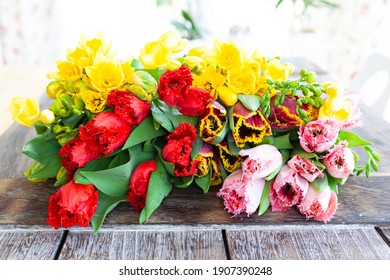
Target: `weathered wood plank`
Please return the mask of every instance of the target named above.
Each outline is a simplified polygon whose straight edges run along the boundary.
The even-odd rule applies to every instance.
[[[390,247],[390,227],[380,227],[379,230],[385,240],[386,243],[389,244]]]
[[[5,259],[12,260],[47,260],[54,259],[56,252],[61,240],[62,235],[62,231],[49,231],[51,230],[43,231],[15,231],[11,230],[7,231],[0,230],[0,259],[5,260]]]
[[[309,227],[295,228],[288,227],[277,229],[249,230],[242,229],[240,230],[227,230],[226,232],[228,247],[231,259],[246,260],[260,259],[275,260],[297,259],[304,260],[364,259],[374,260],[375,259],[390,259],[390,249],[373,227],[351,228],[334,228],[330,227],[316,228],[307,228]]]
[[[274,224],[322,224],[311,220],[307,221],[305,217],[294,208],[286,212],[273,212],[269,209],[265,214],[259,217],[255,214],[250,217],[243,215],[233,219],[224,209],[223,201],[215,196],[217,190],[213,189],[205,195],[198,187],[192,186],[186,189],[180,189],[174,188],[172,192],[150,218],[146,224]],[[340,189],[338,210],[329,224],[362,224],[385,225],[390,224],[390,178],[386,176],[379,176],[368,179],[360,177],[353,177]],[[47,217],[47,207],[50,195],[56,191],[51,182],[41,183],[32,183],[25,179],[0,179],[0,225],[45,225]],[[128,203],[120,203],[107,217],[104,225],[119,225],[138,224],[139,212],[135,212]],[[196,203],[187,203],[190,201],[196,201]]]
[[[89,231],[83,231],[71,230],[68,234],[62,250],[59,259],[116,259],[149,260],[157,259],[162,260],[218,259],[226,259],[226,255],[221,230],[205,230],[159,231],[101,231],[96,235]]]

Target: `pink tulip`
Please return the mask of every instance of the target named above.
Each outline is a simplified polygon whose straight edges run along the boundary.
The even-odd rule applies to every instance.
[[[354,156],[351,149],[344,147],[348,144],[346,141],[342,141],[337,145],[323,158],[323,162],[326,167],[327,172],[334,178],[345,178],[349,176],[353,171],[355,165]]]
[[[295,155],[294,157],[290,159],[287,163],[290,168],[291,168],[308,181],[313,182],[317,177],[321,179],[324,175],[318,168],[317,166],[308,159],[300,157],[299,155]]]
[[[332,218],[335,213],[337,209],[337,198],[336,193],[332,191],[329,187],[321,191],[319,191],[310,186],[305,197],[298,206],[298,208],[301,212],[301,213],[305,214],[307,219],[312,218],[317,221],[321,221],[328,222]]]
[[[232,213],[234,217],[241,213],[246,212],[248,216],[255,212],[259,205],[265,184],[265,179],[249,179],[243,176],[243,172],[240,168],[229,175],[225,180],[222,187],[217,195],[224,199],[224,204],[228,212]]]
[[[287,165],[284,165],[274,180],[271,181],[270,186],[270,200],[273,211],[286,211],[292,206],[298,204],[300,200],[304,198],[307,192],[309,185],[308,181],[301,176]]]
[[[248,178],[256,179],[265,178],[271,174],[276,169],[282,165],[282,156],[278,149],[271,145],[263,144],[250,149],[242,150],[238,153],[242,157],[247,157],[242,163],[242,168],[244,176]]]
[[[321,153],[327,151],[332,148],[335,143],[337,139],[340,128],[339,122],[333,119],[320,119],[307,123],[305,126],[301,125],[299,132],[300,145],[306,152],[313,153],[311,152]]]

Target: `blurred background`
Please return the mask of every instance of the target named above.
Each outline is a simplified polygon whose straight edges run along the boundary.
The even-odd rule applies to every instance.
[[[113,48],[117,50],[117,57],[126,58],[132,55],[136,57],[145,42],[157,39],[161,34],[169,29],[176,29],[185,37],[189,39],[189,45],[212,45],[213,39],[232,40],[249,50],[257,49],[266,57],[279,56],[283,62],[288,62],[290,58],[304,58],[314,63],[326,72],[330,79],[339,81],[345,85],[362,86],[354,81],[364,69],[380,66],[383,73],[385,58],[390,56],[390,1],[384,0],[238,0],[146,0],[140,1],[116,0],[0,0],[0,63],[2,71],[21,65],[26,69],[36,66],[54,67],[54,60],[64,59],[66,48],[75,48],[81,33],[90,38],[100,31],[113,42]],[[389,79],[380,73],[369,82],[369,100],[364,101],[372,104],[372,92],[382,92],[388,83]],[[366,63],[373,54],[380,54],[382,59],[377,59],[374,66]],[[7,88],[6,81],[0,80],[0,89]],[[2,97],[3,108],[6,100]],[[43,90],[47,82],[42,83]]]

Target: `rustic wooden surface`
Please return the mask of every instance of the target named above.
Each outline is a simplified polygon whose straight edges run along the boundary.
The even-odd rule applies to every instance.
[[[243,215],[233,219],[224,209],[222,200],[216,197],[216,188],[205,194],[195,186],[185,189],[173,189],[172,193],[164,200],[161,206],[143,226],[138,224],[139,213],[134,211],[127,203],[122,203],[108,215],[99,233],[95,235],[90,227],[55,230],[46,225],[48,198],[57,191],[51,180],[41,183],[32,183],[23,177],[23,173],[29,166],[30,160],[20,153],[24,143],[33,137],[33,130],[13,124],[0,131],[0,259],[363,259],[390,259],[390,145],[390,125],[377,117],[372,109],[362,106],[365,125],[355,130],[364,138],[375,143],[375,148],[381,156],[380,171],[374,174],[368,179],[362,176],[349,178],[348,182],[340,188],[338,211],[332,220],[327,225],[307,219],[295,209],[284,212],[274,212],[270,210],[260,217],[254,214],[250,217]],[[6,87],[7,95],[25,95],[19,92],[10,92],[12,88]],[[9,80],[4,71],[0,71],[0,80]],[[1,94],[4,90],[4,85],[0,85]],[[317,69],[317,74],[326,75]],[[311,69],[310,64],[304,67]]]

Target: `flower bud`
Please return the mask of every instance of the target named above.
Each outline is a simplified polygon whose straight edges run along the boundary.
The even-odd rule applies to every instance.
[[[317,78],[317,74],[315,72],[311,71],[309,72],[308,73],[306,77],[306,81],[310,84],[315,82]]]
[[[53,81],[49,83],[46,88],[46,91],[49,98],[54,99],[60,94],[65,93],[66,91],[63,85],[60,81]]]
[[[131,92],[137,96],[140,99],[150,102],[157,96],[157,81],[148,73],[144,71],[136,71],[133,75],[133,84],[129,85],[126,89]]]
[[[218,90],[218,95],[220,99],[225,105],[229,107],[234,105],[238,100],[238,95],[234,91],[229,88],[225,86],[221,86]]]
[[[53,123],[55,119],[55,115],[54,115],[53,111],[49,110],[50,109],[46,109],[42,111],[41,110],[40,117],[40,121],[43,123],[48,125],[49,124]]]
[[[32,176],[44,167],[45,166],[37,161],[33,161],[29,168],[24,172],[24,176],[27,177],[29,181],[34,182],[42,182],[46,180],[48,179],[46,178],[36,178],[30,177],[28,176]]]

